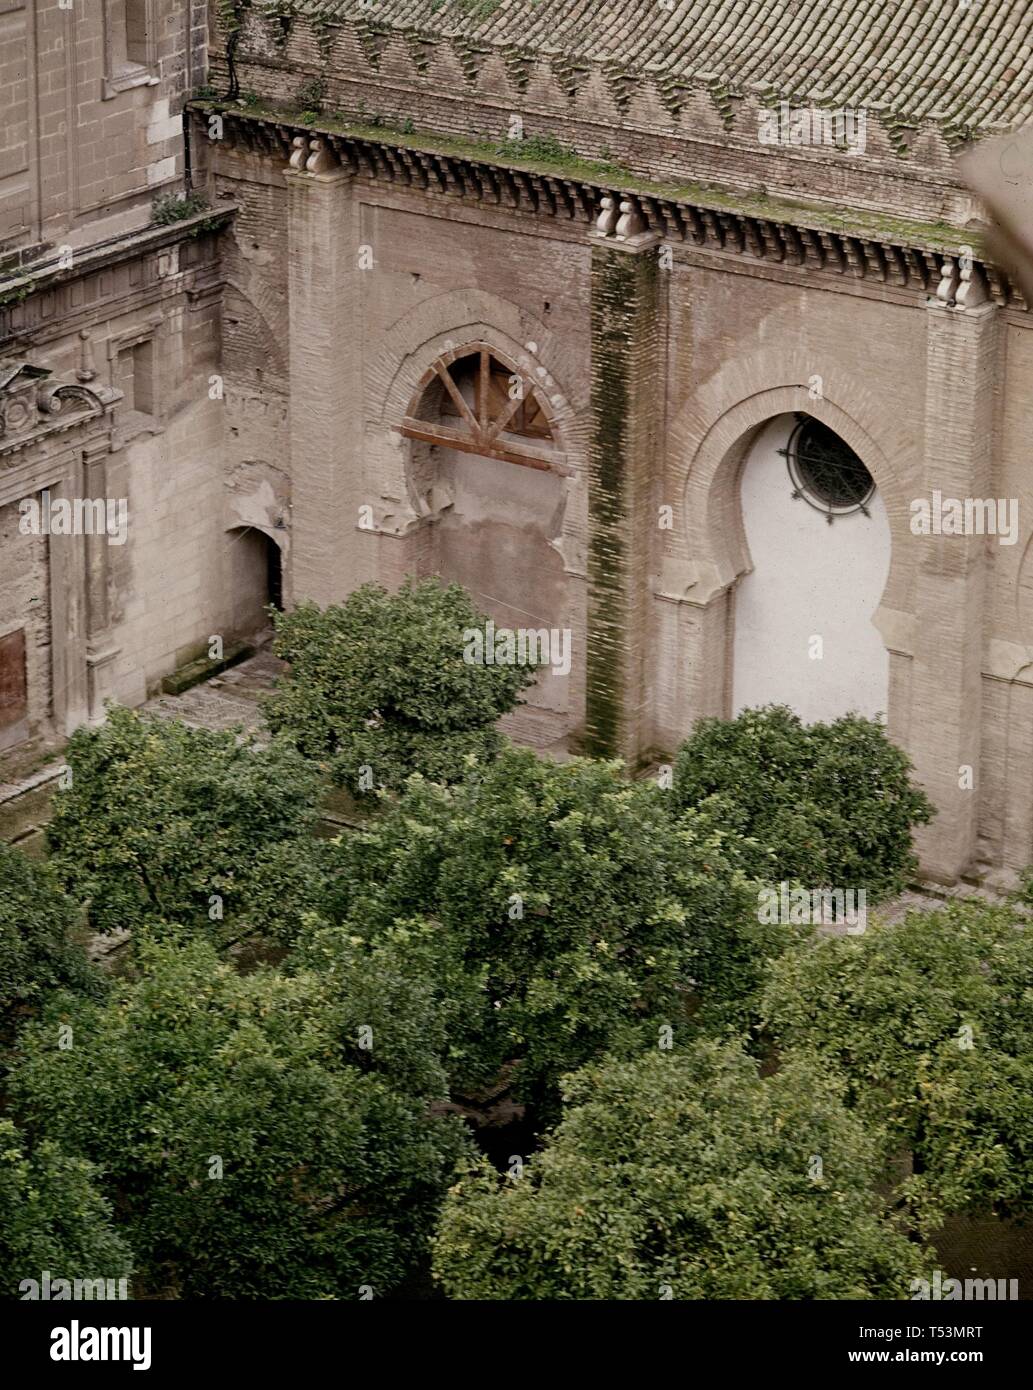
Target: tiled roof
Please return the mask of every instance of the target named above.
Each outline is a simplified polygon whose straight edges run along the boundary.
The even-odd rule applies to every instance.
[[[917,125],[928,121],[959,134],[1016,126],[1033,116],[1033,4],[1026,0],[876,0],[522,0],[303,0],[298,9],[317,9],[426,38],[455,39],[493,49],[602,66],[611,73],[653,76],[663,84],[701,85],[807,105],[849,106],[884,113],[888,124]]]

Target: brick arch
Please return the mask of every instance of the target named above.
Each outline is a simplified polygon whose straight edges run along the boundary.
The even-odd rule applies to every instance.
[[[1017,621],[1016,628],[1020,642],[1025,638],[1026,652],[1028,660],[1015,674],[1024,673],[1024,680],[1033,681],[1033,533],[1027,540],[1018,564],[1014,592],[1015,609]]]
[[[705,602],[723,592],[751,567],[742,519],[738,484],[752,442],[767,422],[777,415],[798,412],[817,418],[841,437],[865,463],[883,497],[891,531],[891,564],[879,611],[907,609],[911,563],[909,521],[916,464],[916,441],[885,425],[885,412],[866,391],[845,377],[825,376],[820,397],[813,399],[809,384],[813,360],[796,375],[784,360],[774,381],[743,382],[743,365],[740,361],[714,378],[676,418],[671,430],[676,496],[682,499],[682,523],[672,534],[670,553],[691,559],[697,579],[692,599]],[[736,377],[740,393],[732,395]]]
[[[546,403],[557,443],[574,466],[583,454],[587,428],[588,400],[574,402],[559,384],[570,361],[554,333],[540,318],[497,296],[477,289],[433,295],[398,319],[385,334],[377,351],[372,355],[367,372],[367,419],[374,425],[391,426],[404,416],[423,376],[438,358],[466,344],[483,343],[503,361],[530,376]]]
[[[266,373],[287,382],[289,378],[289,365],[285,345],[289,342],[288,319],[282,299],[266,286],[259,286],[259,292],[255,294],[253,285],[245,287],[231,277],[226,281],[224,293],[224,317],[239,316],[244,335],[252,337],[259,360],[266,364]]]

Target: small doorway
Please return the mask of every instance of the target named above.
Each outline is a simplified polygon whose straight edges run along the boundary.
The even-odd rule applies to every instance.
[[[280,548],[269,535],[255,527],[240,527],[228,531],[228,575],[230,600],[229,627],[234,637],[241,639],[257,637],[266,633],[270,625],[268,608],[283,609],[282,558]]]

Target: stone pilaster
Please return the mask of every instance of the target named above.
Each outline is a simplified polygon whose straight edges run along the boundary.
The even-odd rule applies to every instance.
[[[59,735],[69,736],[89,717],[89,696],[86,654],[86,604],[84,584],[85,564],[85,538],[81,535],[51,534],[47,540],[51,594],[50,613],[52,640],[52,690],[54,725]],[[49,486],[51,505],[65,498],[74,505],[75,500],[83,497],[83,466],[79,457],[74,457],[65,480]]]
[[[295,600],[312,599],[322,605],[342,600],[357,583],[355,538],[362,484],[361,314],[359,308],[357,216],[350,173],[339,170],[320,174],[294,168],[288,171],[290,432],[292,490],[292,593]]]
[[[656,533],[653,486],[663,394],[659,324],[659,273],[653,238],[640,237],[634,244],[599,238],[592,250],[591,359],[592,431],[589,458],[588,630],[585,747],[594,756],[620,756],[633,766],[650,744],[646,674],[651,623],[649,580],[650,537]]]
[[[914,598],[916,615],[909,749],[921,783],[938,810],[934,824],[919,832],[917,846],[925,874],[948,883],[967,870],[975,859],[980,789],[982,669],[986,635],[987,550],[995,538],[979,535],[928,535],[913,540],[918,559]],[[989,499],[995,495],[992,462],[994,384],[998,341],[997,309],[991,304],[956,309],[934,301],[928,308],[924,497],[930,500],[935,489],[946,499]],[[975,787],[969,790],[964,768],[971,768]]]
[[[115,658],[119,655],[120,648],[113,640],[110,629],[109,581],[109,539],[107,535],[95,533],[84,537],[86,646],[89,718],[91,722],[101,722],[105,716],[104,702],[113,695],[112,677]],[[110,454],[110,440],[103,439],[83,451],[83,474],[86,497],[103,499],[106,507],[109,498],[108,461]],[[132,521],[131,514],[127,520],[131,531]]]

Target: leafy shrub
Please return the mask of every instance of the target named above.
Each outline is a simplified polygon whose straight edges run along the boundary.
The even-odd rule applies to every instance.
[[[326,82],[323,78],[313,77],[302,82],[297,88],[294,99],[294,104],[296,108],[306,112],[312,111],[314,117],[321,113],[326,94]]]
[[[843,1108],[837,1084],[819,1064],[797,1057],[772,1078],[760,1079],[755,1062],[736,1047],[706,1042],[665,1053],[656,1050],[630,1062],[609,1061],[588,1067],[565,1081],[565,1116],[542,1152],[529,1159],[520,1178],[500,1177],[483,1164],[451,1189],[435,1242],[434,1273],[451,1297],[462,1299],[845,1299],[906,1298],[910,1280],[931,1267],[920,1251],[890,1224],[873,1189],[879,1173],[875,1153],[861,1123]]]
[[[670,1024],[680,1036],[690,1027],[745,1026],[766,959],[786,947],[791,929],[757,922],[757,887],[737,867],[734,843],[708,825],[697,831],[692,815],[672,822],[656,785],[624,781],[619,765],[583,760],[554,765],[525,750],[509,749],[497,761],[448,789],[413,778],[395,804],[366,829],[343,839],[327,908],[342,935],[376,940],[401,925],[410,935],[413,950],[429,953],[449,1016],[449,1067],[456,1087],[474,1088],[494,1082],[506,1062],[518,1061],[519,1094],[542,1115],[550,1112],[558,1095],[558,1077],[604,1051],[656,1046],[660,1027]]]
[[[1033,1213],[1033,924],[1010,909],[969,901],[934,912],[910,913],[899,923],[870,925],[863,936],[818,939],[773,963],[761,1006],[769,1033],[777,1045],[811,1050],[844,1074],[849,1102],[873,1132],[881,1134],[887,1159],[902,1151],[911,1154],[914,1170],[899,1192],[918,1230],[933,1231],[947,1212],[964,1211],[1013,1216]]]
[[[284,846],[291,843],[302,863],[312,861],[308,835],[316,815],[317,777],[295,750],[279,743],[263,749],[228,732],[210,732],[112,707],[104,726],[78,729],[69,742],[66,757],[72,772],[71,786],[57,794],[48,834],[54,869],[67,891],[88,905],[91,927],[102,934],[132,927],[147,917],[198,929],[220,941],[265,928],[263,906],[272,914],[274,936],[289,932],[285,915],[306,905],[283,895],[285,885],[301,893],[304,884]]]
[[[369,1007],[386,1020],[375,977],[367,975],[354,1003],[342,1002],[321,978],[307,971],[288,977],[266,968],[240,976],[203,941],[180,948],[146,941],[138,950],[139,978],[120,982],[105,1007],[53,997],[46,1019],[23,1030],[20,1059],[9,1080],[12,1102],[28,1127],[100,1166],[104,1193],[116,1204],[146,1291],[188,1298],[354,1298],[361,1284],[386,1293],[423,1259],[440,1195],[465,1142],[456,1121],[431,1115],[428,1104],[442,1094],[442,1071],[434,1055],[441,1033],[416,992],[391,986],[390,999],[404,1010],[398,1025],[407,1040],[393,1051],[390,1025],[373,1035],[370,1055],[351,1021]],[[74,1024],[75,1048],[55,1049],[52,1034],[58,1009]]]
[[[186,219],[205,209],[209,206],[207,198],[199,192],[186,195],[171,193],[155,198],[152,204],[152,222],[157,225],[169,225]]]
[[[910,763],[877,722],[856,715],[806,726],[785,706],[744,711],[734,720],[702,719],[678,753],[674,767],[673,806],[696,807],[711,797],[718,798],[709,814],[721,816],[743,836],[756,842],[749,866],[754,875],[774,881],[797,880],[809,887],[865,888],[873,902],[903,890],[917,866],[911,848],[912,827],[930,821],[934,810],[924,794],[910,784]]]
[[[535,676],[530,666],[466,664],[463,659],[464,629],[483,628],[486,620],[459,585],[443,587],[435,580],[407,583],[395,595],[372,583],[355,590],[344,604],[321,609],[309,602],[275,618],[275,652],[291,666],[266,705],[266,717],[272,730],[288,734],[306,757],[326,766],[335,782],[360,795],[376,787],[395,788],[414,770],[433,780],[450,781],[461,775],[469,760],[486,760],[495,756],[505,741],[493,726],[499,717],[517,704],[519,693]]]
[[[10,1042],[20,1022],[33,1014],[46,994],[55,988],[66,988],[97,995],[103,984],[74,935],[81,915],[81,908],[61,891],[49,866],[32,861],[16,849],[0,841],[0,1039],[0,1045]]]
[[[83,1160],[65,1155],[52,1141],[44,1140],[33,1150],[9,1119],[0,1119],[0,1299],[19,1298],[19,1283],[29,1278],[39,1282],[45,1270],[55,1279],[118,1279],[129,1276],[133,1261],[128,1246],[112,1227],[110,1207],[97,1189],[94,1168]]]

